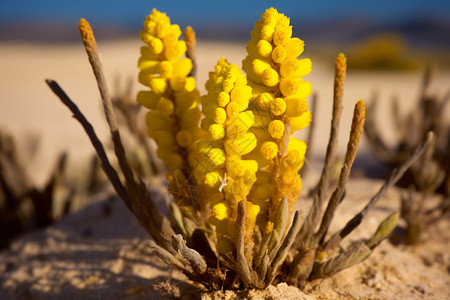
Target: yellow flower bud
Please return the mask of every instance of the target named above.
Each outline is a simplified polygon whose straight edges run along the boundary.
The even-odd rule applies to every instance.
[[[288,152],[292,150],[294,151],[298,151],[299,152],[299,156],[303,159],[303,158],[305,155],[307,147],[305,142],[301,140],[299,140],[295,138],[290,138],[288,146]]]
[[[216,219],[221,220],[228,218],[228,206],[226,203],[222,202],[220,202],[212,207],[212,214]]]
[[[254,116],[252,111],[247,111],[236,114],[236,117],[229,121],[227,125],[227,134],[228,138],[233,138],[239,135],[241,135],[245,133],[254,123]]]
[[[185,53],[187,49],[186,44],[184,41],[178,41],[167,47],[165,47],[164,50],[165,58],[168,60],[173,61],[178,59]]]
[[[268,233],[272,232],[274,225],[274,223],[270,221],[269,220],[266,224],[265,228],[265,232]]]
[[[176,169],[180,169],[183,167],[183,163],[184,161],[182,157],[182,156],[177,153],[171,153],[167,158],[167,163],[170,168],[176,170]]]
[[[188,130],[180,130],[176,135],[176,140],[179,146],[182,147],[189,147],[192,143],[192,137]]]
[[[205,184],[209,186],[210,187],[214,187],[219,181],[219,177],[220,177],[219,173],[214,171],[215,172],[209,172],[205,174]]]
[[[284,45],[290,39],[292,35],[292,28],[291,26],[282,27],[280,31],[277,27],[273,35],[273,41],[275,45],[280,46]]]
[[[275,98],[271,104],[271,111],[275,116],[279,116],[283,114],[286,110],[287,105],[285,100],[282,98]]]
[[[159,72],[161,76],[165,78],[169,78],[172,75],[173,67],[172,63],[168,61],[163,61],[159,63]]]
[[[151,90],[157,94],[163,94],[167,89],[167,83],[165,79],[163,78],[157,77],[150,79],[150,86]]]
[[[221,91],[217,97],[217,104],[221,107],[225,107],[230,101],[230,94],[226,92],[222,91],[222,93]]]
[[[158,71],[159,73],[159,62],[154,60],[150,60],[144,57],[140,57],[138,61],[138,68],[143,71],[150,74],[156,74]]]
[[[298,97],[295,96],[291,96],[286,98],[286,104],[287,106],[286,111],[286,115],[289,117],[296,117],[300,116],[307,111],[308,111],[308,106],[307,101]]]
[[[166,98],[162,97],[158,103],[158,107],[157,108],[160,113],[165,116],[168,117],[172,115],[174,111],[174,105],[172,101]]]
[[[187,58],[183,58],[178,60],[173,63],[173,76],[180,76],[184,77],[188,76],[191,71],[193,66],[192,63],[191,59]]]
[[[271,69],[271,67],[270,63],[264,60],[260,59],[254,59],[252,62],[252,69],[255,74],[261,76],[263,72],[267,69]]]
[[[289,151],[288,152],[285,157],[283,161],[283,163],[287,166],[285,167],[291,168],[296,170],[300,169],[303,164],[304,159],[304,155],[306,151],[306,144],[304,143],[298,145],[303,148],[299,149],[293,149]]]
[[[243,177],[248,173],[253,174],[257,172],[258,166],[257,162],[253,160],[228,160],[226,166],[227,170],[230,177],[234,178]]]
[[[256,98],[256,102],[260,108],[270,109],[272,101],[274,100],[273,95],[274,94],[268,93],[260,93]]]
[[[234,87],[234,82],[231,80],[227,79],[223,81],[223,91],[227,93],[230,93],[231,91]]]
[[[303,59],[299,60],[295,59],[288,59],[281,64],[280,69],[280,73],[282,77],[302,78],[311,72],[311,60],[309,59]]]
[[[238,103],[234,102],[230,102],[226,107],[226,111],[228,118],[232,118],[237,114],[240,112],[240,108]]]
[[[186,82],[186,77],[182,76],[173,76],[175,77],[171,77],[169,81],[170,82],[170,86],[173,91],[178,92],[182,91],[184,89]]]
[[[186,77],[185,85],[184,87],[185,91],[190,92],[194,92],[196,88],[196,81],[194,77]],[[196,91],[197,93],[199,92],[197,91]]]
[[[255,135],[252,133],[247,132],[243,135],[235,139],[225,141],[225,150],[227,154],[233,156],[233,155],[237,155],[241,156],[246,154],[250,152],[256,147],[257,141]]]
[[[208,156],[212,163],[218,166],[219,166],[225,162],[225,153],[219,148],[213,148],[208,152]]]
[[[173,134],[172,133],[172,132],[165,130],[158,130],[160,131],[156,131],[152,134],[157,145],[161,148],[166,148],[166,149],[174,146],[175,144],[175,139]]]
[[[273,34],[274,36],[275,29],[273,26],[269,25],[266,25],[261,28],[260,35],[261,39],[265,40],[269,42],[273,41],[272,40]]]
[[[283,45],[286,50],[287,58],[296,58],[301,55],[304,49],[304,42],[298,38],[292,38]]]
[[[225,134],[225,130],[223,126],[223,124],[213,124],[209,126],[209,132],[212,139],[215,140],[221,139],[223,138]]]
[[[150,109],[157,109],[157,105],[161,97],[162,96],[150,91],[139,91],[136,98],[138,103],[143,106]]]
[[[276,63],[280,63],[284,61],[287,55],[286,49],[282,46],[276,46],[272,53],[272,60]]]
[[[239,111],[242,111],[248,108],[249,100],[251,96],[252,90],[249,86],[235,86],[230,93],[231,101],[236,102],[239,106]]]
[[[280,83],[280,89],[283,95],[287,97],[289,96],[296,95],[298,98],[305,99],[311,94],[312,88],[310,83],[309,82],[296,79],[288,78],[283,78]]]
[[[263,82],[266,86],[272,87],[278,84],[279,80],[279,77],[278,72],[271,68],[267,68],[269,69],[264,70],[262,74],[262,78]]]
[[[219,107],[214,110],[214,116],[213,120],[217,123],[219,124],[223,124],[226,120],[227,119],[227,115],[226,110],[221,107]]]
[[[283,138],[285,126],[283,122],[279,120],[274,120],[269,123],[268,128],[269,133],[273,139],[279,139]]]
[[[272,51],[272,44],[265,40],[260,40],[257,44],[256,46],[258,54],[263,57],[269,57]]]
[[[149,47],[152,53],[156,54],[160,54],[163,50],[164,48],[163,44],[161,40],[157,38],[153,38],[148,44],[149,44]]]
[[[275,142],[267,141],[261,145],[260,151],[264,158],[268,160],[272,160],[273,158],[277,156],[278,152],[278,147]]]
[[[162,38],[170,31],[170,23],[166,21],[167,22],[158,22],[156,28],[156,33],[157,37],[161,39]]]

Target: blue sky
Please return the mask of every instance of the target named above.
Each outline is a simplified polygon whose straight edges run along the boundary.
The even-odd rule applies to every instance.
[[[260,1],[256,0],[246,1],[238,1],[234,0],[222,1],[213,0],[207,1],[192,0],[188,1],[162,0],[153,1],[149,0],[111,0],[107,1],[91,0],[66,1],[62,0],[34,1],[11,1],[1,0],[0,5],[0,22],[17,21],[66,21],[70,23],[78,22],[79,18],[83,17],[95,22],[118,24],[136,24],[142,22],[143,18],[150,13],[153,6],[165,12],[177,23],[201,24],[216,23],[238,22],[244,25],[252,24],[266,8],[272,6],[294,19],[307,22],[324,20],[332,18],[351,17],[365,17],[390,21],[412,18],[422,15],[436,15],[450,18],[450,0],[403,0],[353,1],[334,0],[312,1]]]

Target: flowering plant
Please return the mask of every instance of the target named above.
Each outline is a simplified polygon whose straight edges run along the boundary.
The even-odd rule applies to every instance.
[[[120,197],[153,239],[152,247],[155,254],[181,271],[191,280],[211,289],[247,287],[264,288],[276,281],[285,281],[300,286],[309,280],[330,276],[367,258],[375,247],[390,233],[397,223],[398,214],[394,213],[381,223],[378,229],[369,239],[356,241],[346,250],[340,248],[339,243],[359,225],[369,209],[373,207],[386,189],[397,181],[430,140],[425,143],[392,174],[380,190],[361,211],[339,231],[327,238],[327,232],[335,211],[344,198],[344,191],[362,134],[365,117],[365,107],[362,99],[356,104],[346,153],[338,184],[328,201],[324,213],[321,209],[325,202],[335,155],[346,68],[346,57],[341,53],[336,60],[332,128],[323,171],[311,209],[302,222],[294,205],[302,186],[299,172],[305,161],[306,143],[293,137],[294,133],[308,126],[312,118],[306,99],[311,93],[311,84],[303,79],[311,70],[311,60],[298,58],[303,52],[304,42],[293,36],[289,18],[270,7],[256,23],[247,46],[247,55],[243,61],[244,75],[239,67],[221,58],[211,72],[205,86],[207,93],[201,96],[192,75],[195,64],[195,34],[189,26],[184,33],[186,41],[179,40],[182,32],[179,26],[172,24],[166,14],[154,10],[146,19],[140,35],[144,43],[138,63],[140,83],[148,87],[137,94],[137,103],[149,109],[146,116],[148,135],[158,144],[157,155],[171,168],[167,175],[168,187],[174,201],[169,204],[170,216],[163,215],[157,208],[143,181],[137,176],[128,163],[102,69],[93,32],[86,20],[82,19],[79,26],[83,41],[98,83],[119,166],[123,174],[123,180],[111,165],[105,152],[92,127],[56,82],[47,79],[48,84],[81,123],[92,141],[106,174]]]

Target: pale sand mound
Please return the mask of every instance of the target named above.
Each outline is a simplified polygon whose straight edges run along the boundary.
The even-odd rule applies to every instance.
[[[200,290],[184,281],[183,275],[169,268],[151,253],[147,236],[118,198],[100,201],[87,207],[78,213],[69,216],[61,222],[49,228],[26,235],[13,243],[10,250],[2,252],[0,256],[0,299],[171,299],[164,291],[168,289],[185,299],[195,299],[200,297]],[[450,220],[444,220],[426,236],[426,240],[417,247],[394,246],[386,241],[379,246],[368,260],[331,278],[312,283],[305,288],[306,296],[296,289],[285,285],[270,288],[267,292],[252,291],[247,294],[227,292],[203,295],[203,299],[303,299],[370,299],[446,299],[450,293],[450,260],[448,249],[450,242]],[[356,179],[349,184],[346,198],[337,212],[334,227],[340,227],[380,188],[381,182],[364,179]],[[378,222],[398,205],[399,190],[393,188],[379,204],[350,239],[367,237],[376,229]],[[311,202],[307,199],[299,202],[298,207],[306,206]]]

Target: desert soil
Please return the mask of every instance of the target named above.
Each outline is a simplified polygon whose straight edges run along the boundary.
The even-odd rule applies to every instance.
[[[89,204],[53,226],[30,233],[14,241],[10,248],[0,253],[0,299],[168,299],[167,294],[200,297],[200,290],[185,280],[183,275],[172,269],[153,255],[149,246],[149,237],[117,197],[105,199],[104,193],[84,201]],[[68,149],[74,173],[80,171],[79,164],[92,153],[90,142],[65,107],[60,104],[44,83],[45,78],[56,79],[95,126],[100,137],[105,139],[107,131],[100,107],[96,85],[81,44],[64,45],[0,44],[0,65],[2,69],[0,76],[0,126],[12,132],[23,146],[30,132],[42,137],[39,158],[28,165],[30,175],[37,184],[44,183],[58,153]],[[204,299],[293,299],[405,299],[449,299],[450,292],[450,220],[446,219],[428,231],[419,246],[394,245],[388,241],[383,242],[365,262],[344,271],[331,278],[310,283],[302,292],[286,285],[271,287],[265,294],[255,291],[244,295],[219,292],[203,295]],[[402,110],[408,110],[413,106],[420,84],[421,72],[410,73],[367,72],[349,72],[345,92],[345,103],[339,149],[344,149],[354,103],[361,98],[369,100],[375,88],[380,89],[380,110],[386,109],[391,94],[396,93],[402,101]],[[312,54],[304,53],[313,58],[313,72],[308,78],[319,95],[316,138],[313,145],[314,157],[298,207],[304,213],[311,202],[306,196],[309,188],[316,182],[326,144],[330,121],[333,72],[333,58],[324,61],[315,60]],[[117,42],[106,42],[99,45],[108,80],[112,83],[117,75],[124,81],[129,77],[136,78],[136,65],[140,44],[136,39]],[[340,207],[333,224],[333,229],[339,229],[367,203],[381,185],[382,181],[362,177],[352,178],[348,186],[346,199]],[[198,46],[199,68],[198,82],[201,89],[216,61],[223,55],[238,66],[245,55],[245,44],[223,44],[200,41]],[[398,209],[402,189],[394,188],[389,191],[347,243],[356,239],[369,237],[375,230],[379,222],[391,212]],[[443,94],[448,87],[449,71],[442,71],[435,81],[435,92]],[[364,141],[357,163],[364,166],[376,164]],[[164,203],[164,180],[156,178],[150,185],[159,192],[158,201]],[[389,142],[395,138],[389,127],[391,122],[382,120],[382,128]],[[112,84],[110,88],[113,92],[119,87]]]

